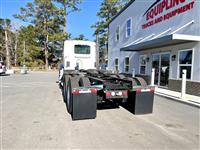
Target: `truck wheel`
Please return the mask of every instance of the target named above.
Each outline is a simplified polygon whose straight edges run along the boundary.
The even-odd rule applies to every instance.
[[[90,86],[91,84],[89,78],[85,77],[81,77],[79,82],[80,86]]]
[[[66,83],[64,79],[63,80],[63,86],[62,91],[63,101],[66,102]]]
[[[125,77],[125,75],[121,74],[120,74],[117,76],[121,79],[124,79]]]
[[[98,74],[99,72],[95,69],[89,69],[86,71],[92,74]]]
[[[77,76],[73,77],[71,77],[68,81],[67,88],[66,92],[67,90],[66,97],[66,102],[68,113],[70,113],[71,115],[72,111],[72,106],[73,102],[72,93],[73,88],[78,87],[79,87],[79,82],[78,84],[79,78],[80,77],[75,77]]]
[[[141,77],[135,77],[139,82],[141,86],[147,86],[147,82]]]
[[[63,79],[63,87],[62,91],[63,97],[64,102],[66,103],[67,93],[67,87],[68,81],[70,76],[69,75],[65,75]]]
[[[71,84],[71,80],[69,79],[67,84],[66,93],[66,102],[68,114],[69,112],[71,115],[72,109],[72,93]]]
[[[136,79],[129,77],[127,77],[123,79],[133,82],[132,83],[132,88],[134,86],[138,86]]]
[[[90,69],[86,71],[87,73],[88,74],[92,76],[98,76],[99,74],[100,73],[96,70],[94,69]]]
[[[108,75],[113,78],[117,78],[119,77],[115,74],[110,74],[112,75]]]
[[[79,85],[80,76],[77,75],[71,78],[71,85],[72,89],[80,86]]]
[[[105,74],[106,72],[106,70],[99,70],[99,74]]]

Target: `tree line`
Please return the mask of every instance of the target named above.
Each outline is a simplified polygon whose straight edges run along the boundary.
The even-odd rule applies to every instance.
[[[14,25],[10,19],[6,18],[0,18],[0,61],[5,61],[8,69],[12,66],[20,66],[25,65],[29,67],[39,67],[47,69],[51,66],[58,66],[56,65],[59,61],[58,57],[62,58],[63,42],[68,39],[72,39],[71,34],[66,32],[67,24],[67,16],[71,13],[77,11],[81,11],[79,7],[83,0],[35,0],[32,2],[28,2],[25,7],[20,7],[20,14],[14,14],[13,16],[18,19],[26,23],[26,26],[20,26]],[[106,62],[108,47],[108,26],[109,22],[129,0],[103,0],[100,6],[99,12],[97,14],[100,20],[90,27],[94,28],[94,36],[98,37],[99,49],[100,63],[104,63]],[[80,34],[79,37],[73,38],[79,40],[87,40],[83,34]]]

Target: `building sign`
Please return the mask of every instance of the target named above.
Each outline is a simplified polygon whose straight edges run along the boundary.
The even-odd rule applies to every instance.
[[[144,14],[143,17],[145,17],[145,19],[146,23],[142,24],[142,29],[145,29],[149,27],[159,23],[170,19],[174,17],[192,9],[193,9],[195,1],[195,0],[188,2],[188,0],[158,0],[150,6]]]

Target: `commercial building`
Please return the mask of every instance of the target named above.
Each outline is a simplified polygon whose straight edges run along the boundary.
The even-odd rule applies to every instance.
[[[167,88],[171,90],[180,91],[181,87],[182,70],[187,69],[187,89],[186,93],[200,96],[200,1],[196,0],[154,0],[148,1],[136,0],[132,0],[113,18],[109,25],[109,30],[108,69],[131,74],[134,70],[137,75],[143,76],[150,80],[153,68],[155,70],[154,83],[158,86]]]

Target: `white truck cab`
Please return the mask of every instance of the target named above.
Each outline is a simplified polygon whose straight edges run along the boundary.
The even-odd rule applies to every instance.
[[[83,70],[92,69],[96,69],[96,46],[95,42],[78,40],[66,40],[64,43],[64,70],[74,70],[85,69]]]

